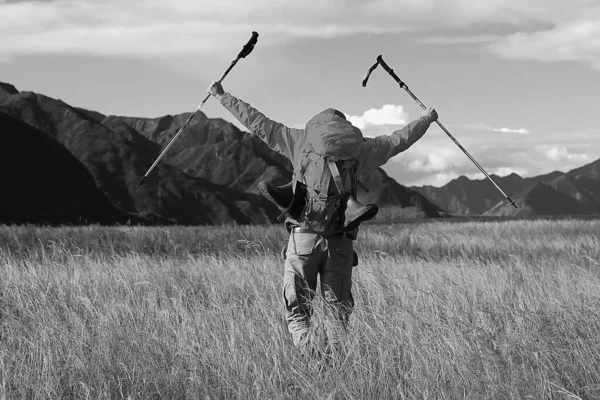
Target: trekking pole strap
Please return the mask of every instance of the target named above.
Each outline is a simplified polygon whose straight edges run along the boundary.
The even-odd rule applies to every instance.
[[[368,80],[372,72],[376,69],[379,64],[379,61],[377,61],[368,71],[363,79],[362,84],[363,87],[366,87]]]

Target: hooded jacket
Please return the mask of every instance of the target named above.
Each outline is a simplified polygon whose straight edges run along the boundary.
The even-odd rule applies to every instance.
[[[235,97],[229,93],[224,93],[221,98],[220,103],[243,125],[252,133],[256,135],[272,149],[278,152],[290,160],[295,167],[308,143],[308,135],[314,135],[329,129],[334,123],[336,129],[346,129],[355,139],[358,134],[362,138],[362,132],[345,119],[342,113],[333,109],[328,109],[314,116],[306,125],[305,129],[291,128],[270,119],[247,103]],[[358,163],[357,176],[365,171],[384,165],[389,159],[406,150],[422,137],[429,127],[431,122],[422,117],[411,122],[400,129],[394,131],[389,135],[383,135],[373,138],[364,138],[362,146],[347,146],[350,158],[355,158]],[[289,229],[296,226],[306,228],[302,222],[287,218],[285,227]]]

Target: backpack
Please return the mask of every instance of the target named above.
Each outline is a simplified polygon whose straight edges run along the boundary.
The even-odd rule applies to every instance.
[[[295,161],[293,178],[294,198],[287,213],[299,222],[307,224],[312,231],[324,236],[328,236],[334,233],[344,225],[344,213],[347,201],[350,196],[356,196],[358,180],[357,175],[358,167],[357,158],[363,147],[365,142],[361,131],[350,123],[341,112],[333,109],[327,109],[313,117],[306,125],[306,141],[300,157]]]

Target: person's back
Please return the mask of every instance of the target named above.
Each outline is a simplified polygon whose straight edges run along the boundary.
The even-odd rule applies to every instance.
[[[214,96],[245,126],[264,141],[269,147],[290,159],[294,168],[293,187],[295,191],[292,203],[288,209],[285,225],[290,235],[287,245],[283,278],[283,299],[289,331],[296,346],[306,347],[314,338],[310,335],[311,301],[315,294],[317,278],[320,274],[322,296],[329,305],[328,344],[335,346],[346,328],[354,303],[351,291],[354,260],[353,242],[357,237],[357,229],[345,231],[343,211],[348,199],[356,195],[357,178],[361,172],[385,164],[390,158],[407,149],[425,133],[431,123],[437,119],[437,113],[431,108],[425,111],[421,117],[388,136],[384,135],[374,138],[363,138],[361,131],[347,121],[340,111],[329,109],[317,114],[307,124],[305,129],[294,129],[269,119],[248,104],[224,91],[220,83],[212,82],[208,91]]]
[[[295,225],[326,237],[335,234],[354,230],[358,225],[357,221],[347,214],[349,204],[357,204],[355,197],[357,192],[358,176],[357,178],[358,164],[357,158],[360,154],[365,142],[361,131],[350,123],[340,111],[331,108],[318,113],[308,121],[305,128],[306,138],[303,145],[296,148],[292,185],[289,188],[294,190],[294,194],[284,213],[288,218],[286,226]],[[373,205],[364,206],[372,211],[370,218],[377,212],[377,207]]]

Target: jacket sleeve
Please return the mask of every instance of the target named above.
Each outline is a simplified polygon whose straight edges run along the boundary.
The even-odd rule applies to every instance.
[[[430,126],[430,122],[422,118],[419,118],[400,129],[395,131],[390,135],[384,135],[373,138],[365,138],[366,142],[364,147],[358,159],[360,171],[375,168],[383,165],[390,159],[399,153],[405,151],[422,137]]]
[[[291,128],[270,119],[247,103],[235,97],[229,93],[224,93],[221,98],[220,103],[241,123],[252,133],[256,135],[268,145],[272,149],[278,152],[293,161],[294,149],[295,145],[304,138],[305,134],[304,130]]]

